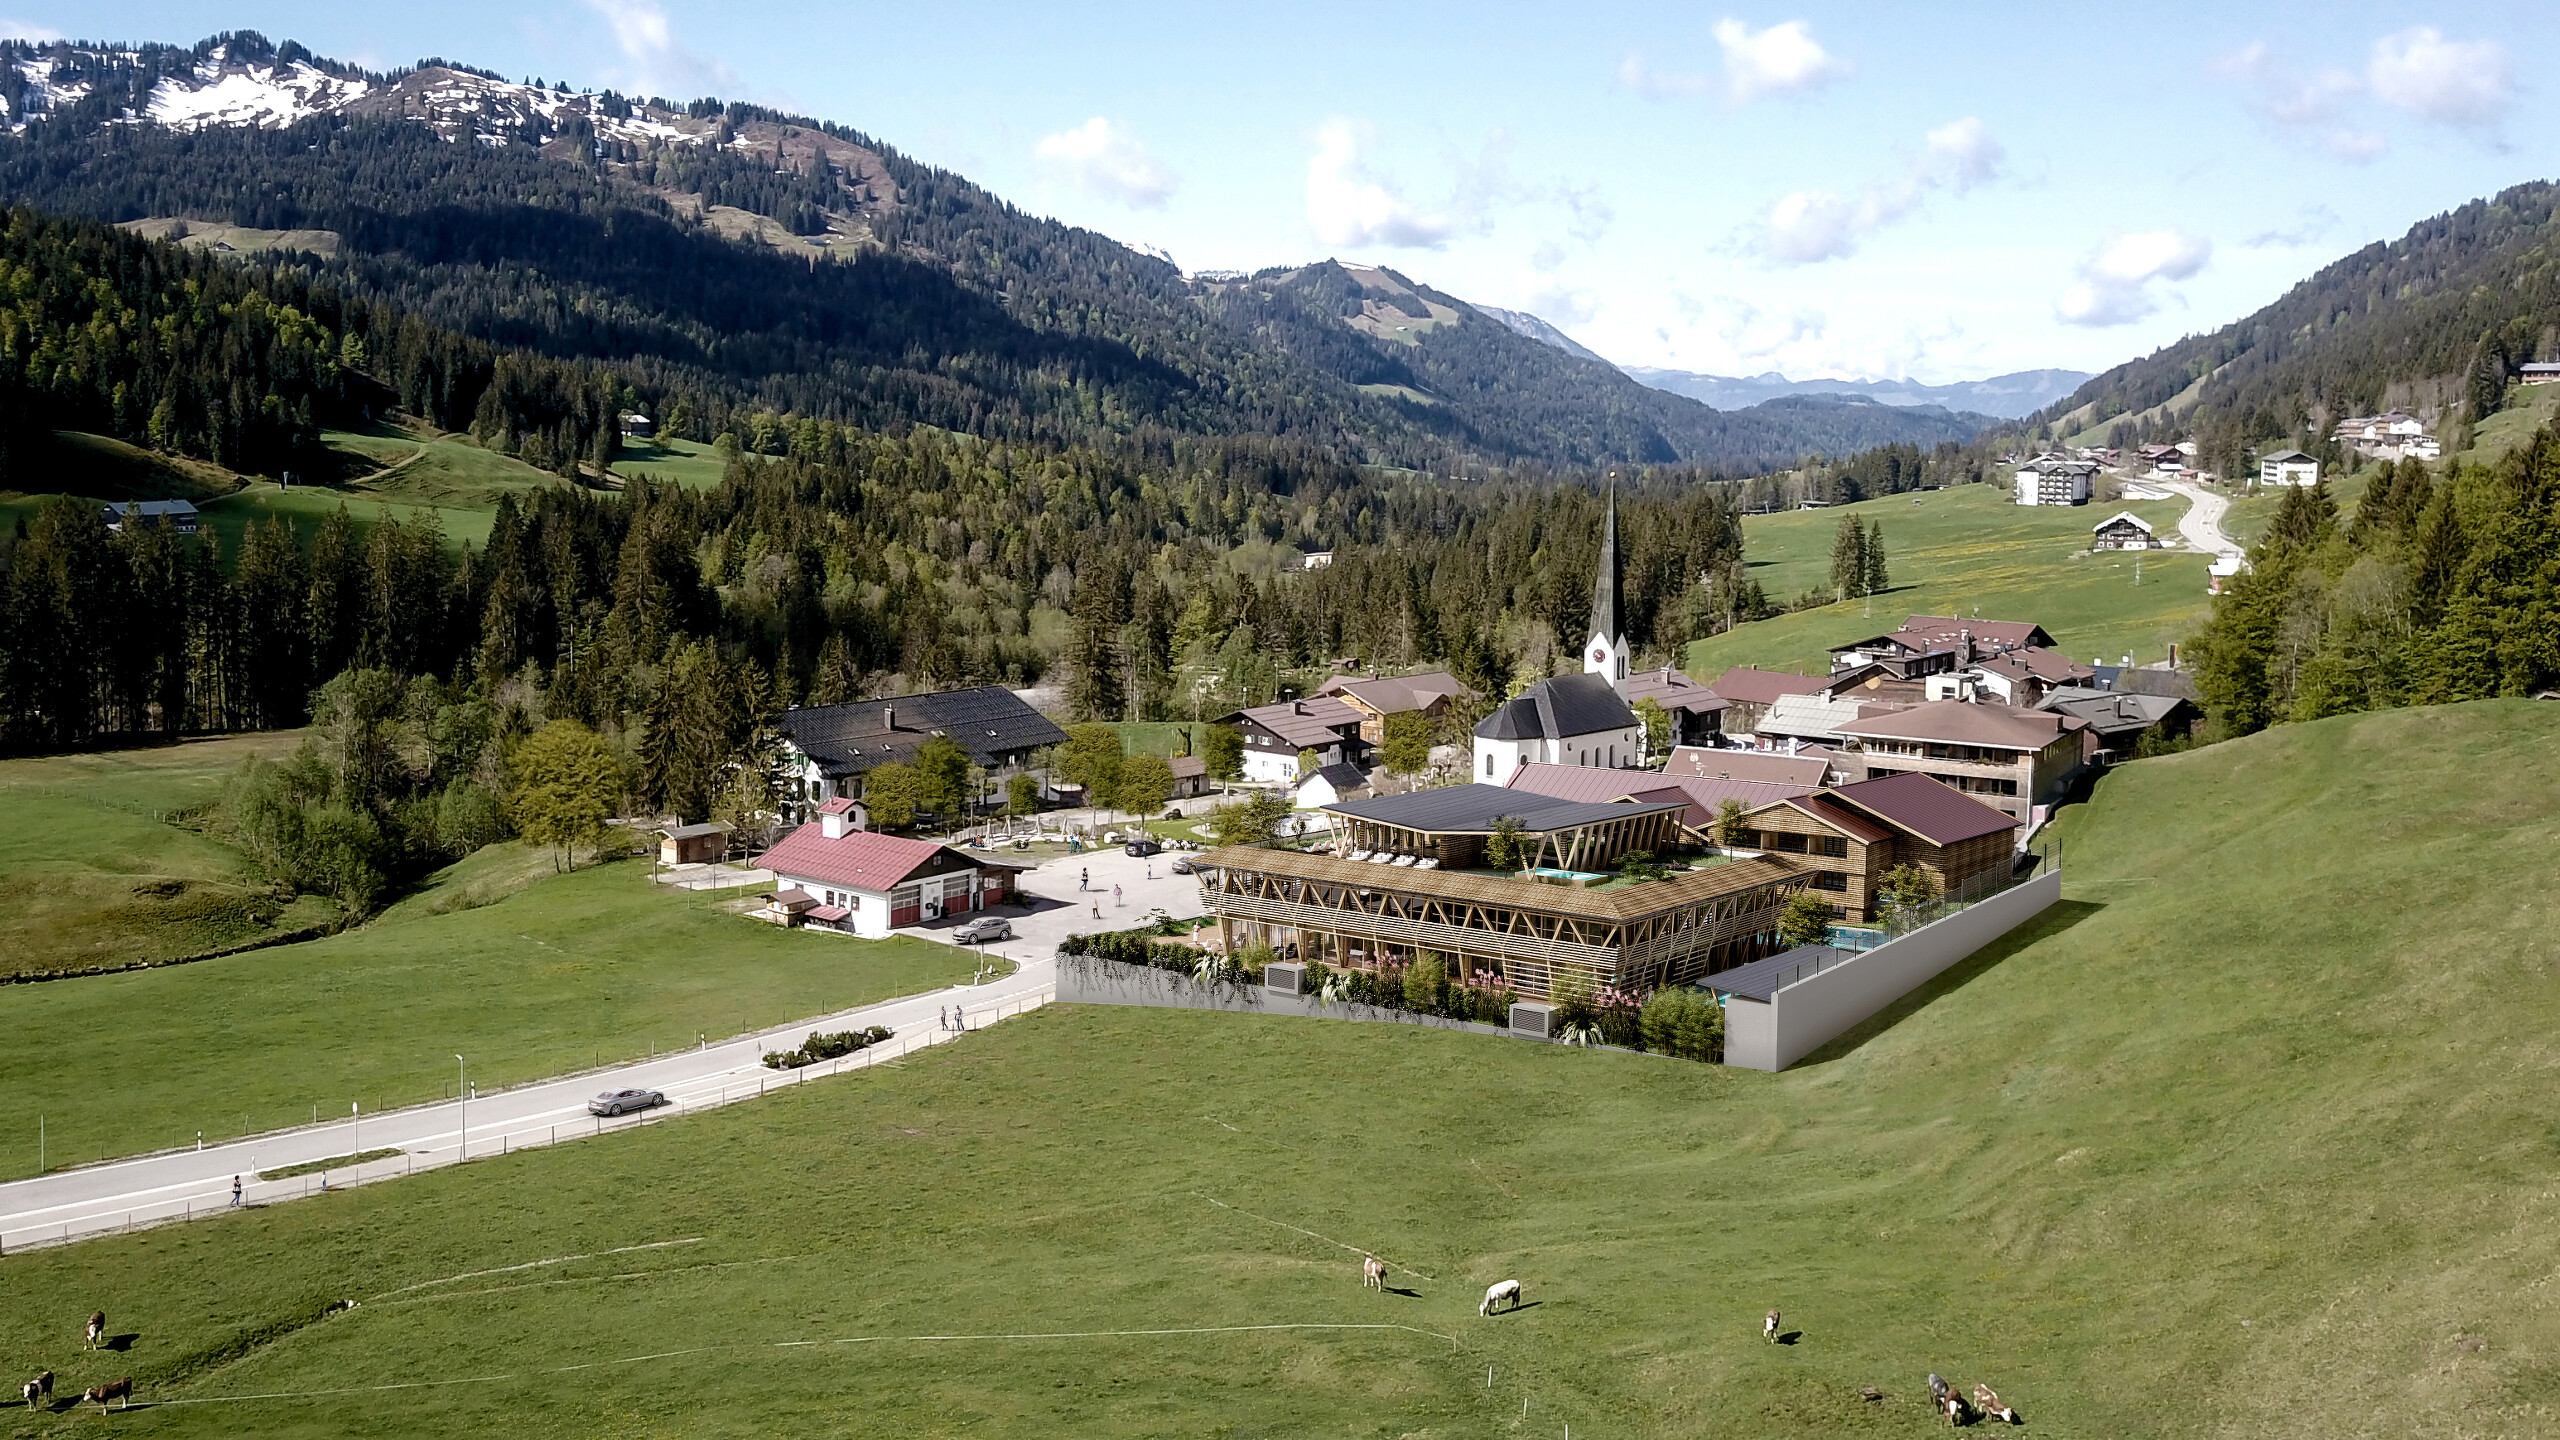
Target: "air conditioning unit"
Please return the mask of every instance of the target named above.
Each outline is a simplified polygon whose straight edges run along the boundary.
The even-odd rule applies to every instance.
[[[1525,1038],[1552,1040],[1556,1038],[1554,1017],[1555,1009],[1552,1005],[1536,1002],[1515,1002],[1510,1009],[1509,1027],[1512,1033]]]
[[[1264,987],[1273,993],[1294,996],[1305,994],[1305,966],[1297,962],[1276,962],[1265,965],[1263,983]]]

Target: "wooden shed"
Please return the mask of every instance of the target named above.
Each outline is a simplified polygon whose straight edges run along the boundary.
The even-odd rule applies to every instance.
[[[715,863],[724,857],[732,827],[717,821],[691,825],[675,825],[662,828],[656,832],[660,839],[660,861],[666,864]]]

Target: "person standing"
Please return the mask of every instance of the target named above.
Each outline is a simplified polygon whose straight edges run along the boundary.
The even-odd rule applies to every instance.
[[[938,1011],[938,1029],[946,1033],[951,1029],[950,1025],[948,1007],[940,1007]]]
[[[1080,891],[1090,891],[1090,872],[1087,868],[1080,871],[1080,880],[1079,887]]]
[[[1115,906],[1123,905],[1122,892],[1121,888],[1116,882],[1112,888],[1112,893],[1114,898]]]
[[[236,1208],[242,1205],[243,1187],[241,1177],[235,1174],[231,1190],[231,1205]]]
[[[954,1006],[952,1012],[952,1028],[955,1033],[965,1033],[965,1015],[962,1007]]]

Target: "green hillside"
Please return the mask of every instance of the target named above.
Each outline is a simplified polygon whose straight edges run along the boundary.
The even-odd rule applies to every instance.
[[[2185,640],[2208,612],[2204,556],[2184,551],[2141,553],[2138,584],[2134,554],[2086,551],[2091,527],[2120,509],[2131,510],[2164,534],[2173,534],[2185,500],[2064,507],[2017,507],[1999,486],[1969,485],[1827,509],[1745,517],[1745,552],[1751,575],[1771,598],[1783,600],[1827,584],[1831,540],[1844,512],[1883,525],[1892,587],[1888,593],[1752,622],[1685,647],[1684,669],[1703,681],[1735,664],[1819,674],[1827,669],[1829,647],[1894,628],[1910,613],[2039,621],[2075,658],[2114,661],[2129,651],[2140,664],[2164,659],[2168,644]]]
[[[2147,1437],[2545,1435],[2559,1322],[2543,1291],[2560,1260],[2546,1074],[2560,1061],[2560,1002],[2542,893],[2560,824],[2560,707],[2500,702],[2329,719],[2116,770],[2064,825],[2065,905],[1789,1073],[1777,1077],[1396,1027],[1061,1006],[885,1070],[666,1125],[198,1224],[6,1258],[0,1347],[77,1385],[134,1374],[153,1434],[762,1434],[840,1429],[927,1435],[1753,1436],[1931,1433],[1923,1376],[1990,1380],[2039,1434]],[[65,1318],[98,1306],[140,1337],[129,1354],[83,1355]],[[1520,1278],[1531,1307],[1480,1320],[1475,1298],[1495,1279]],[[1390,1260],[1390,1294],[1358,1287],[1359,1249]],[[1758,1317],[1776,1304],[1798,1343],[1763,1344]]]

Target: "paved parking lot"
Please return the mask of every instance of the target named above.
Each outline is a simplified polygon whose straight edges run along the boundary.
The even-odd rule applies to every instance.
[[[990,951],[1015,959],[1051,957],[1058,942],[1070,934],[1132,928],[1157,908],[1178,919],[1204,914],[1195,878],[1171,873],[1170,864],[1181,852],[1168,851],[1144,860],[1112,847],[1047,860],[1021,877],[1019,904],[1010,902],[989,911],[1010,921],[1018,938],[989,945]],[[898,931],[940,941],[970,916],[953,916]],[[1123,892],[1116,901],[1111,892],[1116,884]],[[1090,889],[1078,888],[1088,874]]]

